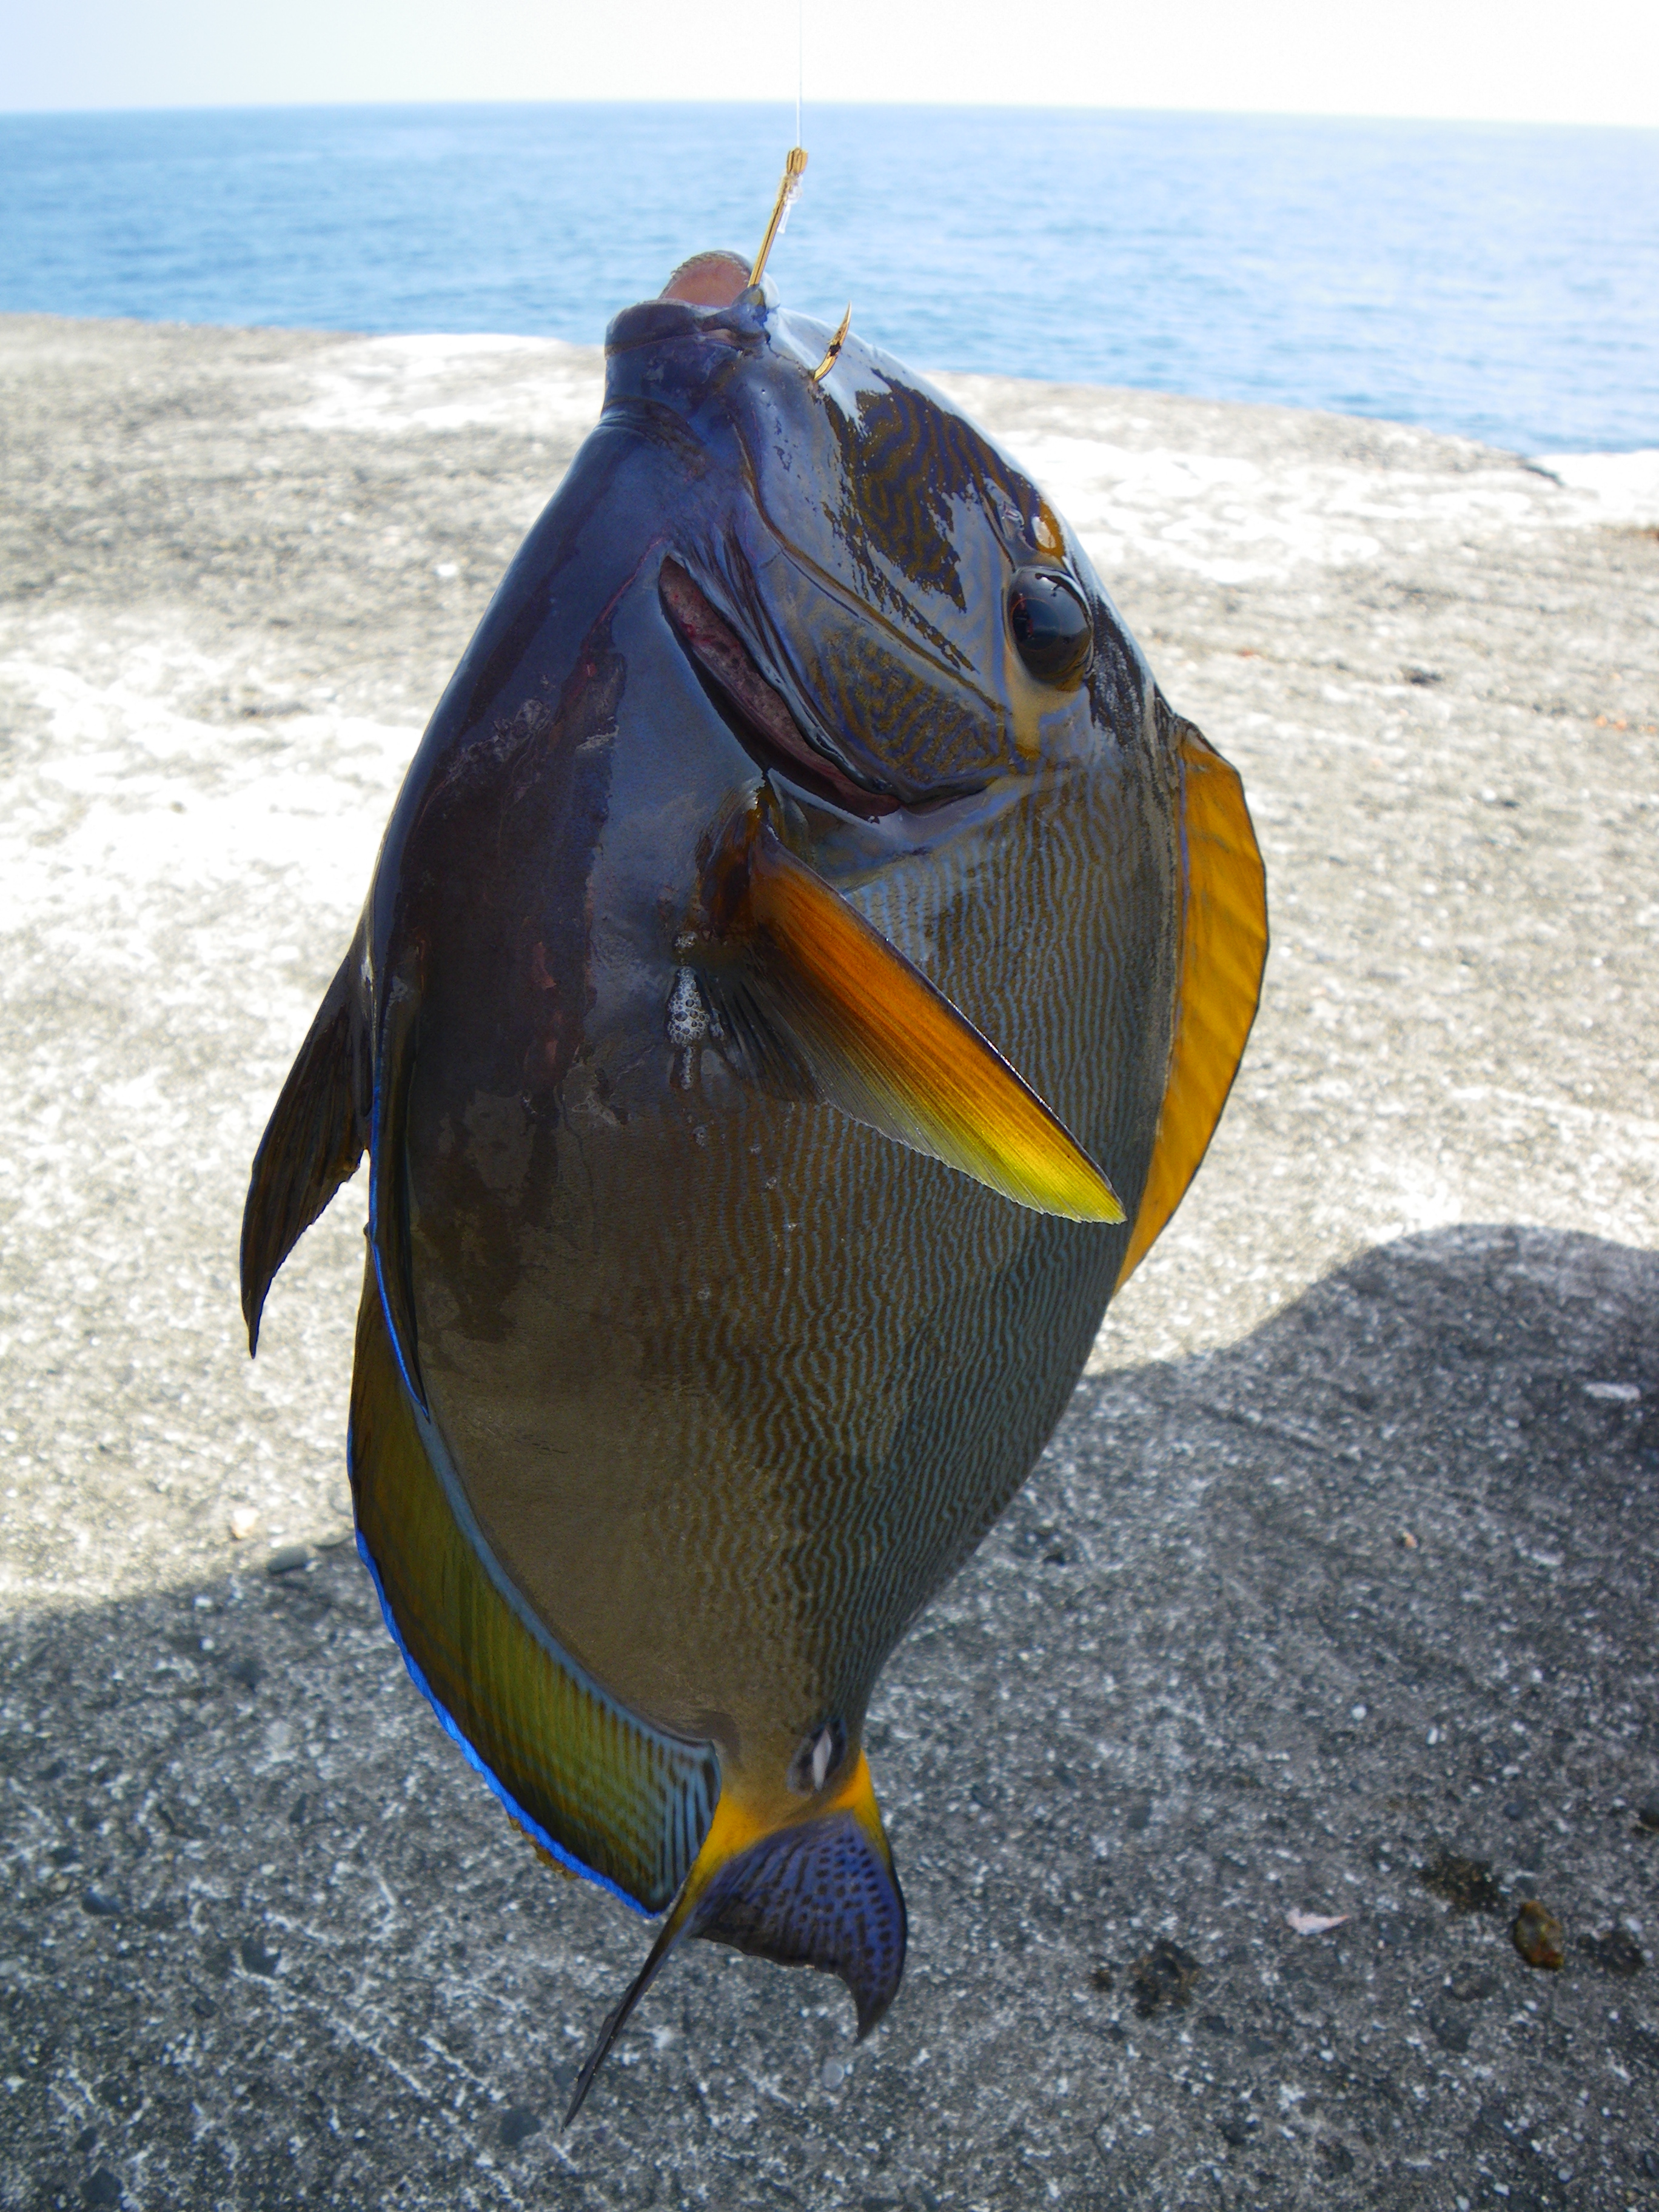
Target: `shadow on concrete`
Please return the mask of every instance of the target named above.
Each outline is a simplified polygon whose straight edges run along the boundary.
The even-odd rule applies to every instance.
[[[8,1625],[1,1637],[6,1851],[0,2205],[962,2206],[1615,2205],[1659,2203],[1659,1255],[1584,1237],[1504,1227],[1440,1231],[1366,1252],[1234,1347],[1086,1381],[1022,1499],[890,1664],[872,1722],[872,1753],[913,1909],[911,1973],[888,2027],[858,2052],[836,1985],[702,1950],[675,1965],[568,2139],[556,2123],[584,2043],[644,1948],[643,1925],[537,1866],[407,1686],[349,1547],[294,1567]],[[1529,1970],[1509,1939],[1510,1916],[1524,1897],[1547,1902],[1567,1930],[1562,1972]],[[1479,1863],[1455,1905],[1421,1875]],[[1290,1912],[1346,1917],[1322,1935],[1297,1934]]]

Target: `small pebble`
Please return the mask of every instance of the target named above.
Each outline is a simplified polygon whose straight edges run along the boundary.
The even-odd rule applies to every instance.
[[[230,1515],[229,1524],[230,1533],[234,1540],[240,1541],[249,1540],[257,1531],[259,1524],[258,1510],[251,1507],[244,1506],[234,1509]]]
[[[1565,1959],[1565,1937],[1561,1922],[1547,1906],[1534,1899],[1522,1904],[1510,1929],[1515,1947],[1525,1963],[1536,1969],[1555,1972],[1562,1967]]]
[[[1638,1808],[1638,1820],[1643,1828],[1659,1832],[1659,1795],[1655,1795],[1645,1800]]]
[[[831,2058],[824,2061],[820,2070],[820,2081],[823,2088],[829,2091],[837,2090],[846,2079],[847,2069],[840,2060]]]
[[[273,1552],[266,1562],[266,1571],[269,1575],[280,1576],[304,1568],[309,1564],[310,1553],[308,1546],[301,1544],[283,1547]]]

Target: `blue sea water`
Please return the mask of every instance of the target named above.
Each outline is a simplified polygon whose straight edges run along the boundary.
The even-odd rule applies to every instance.
[[[860,332],[915,363],[1324,408],[1410,421],[1528,453],[1659,445],[1659,133],[1637,131],[1066,111],[809,106],[806,189],[772,265],[787,301],[835,319],[850,298]],[[365,331],[512,331],[596,343],[617,308],[658,289],[678,259],[710,245],[755,250],[794,122],[783,108],[588,104],[0,116],[0,309]]]

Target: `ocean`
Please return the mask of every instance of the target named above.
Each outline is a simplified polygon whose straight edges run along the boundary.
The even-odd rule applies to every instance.
[[[1529,453],[1659,447],[1659,132],[1626,130],[1073,111],[808,106],[806,188],[771,265],[786,300],[835,321],[850,300],[859,332],[915,365],[1133,386],[1396,418]],[[794,126],[792,108],[586,104],[0,116],[0,310],[374,331],[514,331],[595,343],[618,308],[657,290],[679,258],[711,245],[754,252]]]

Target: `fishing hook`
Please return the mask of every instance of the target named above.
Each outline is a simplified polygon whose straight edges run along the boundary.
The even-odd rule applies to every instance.
[[[850,325],[851,307],[849,302],[821,363],[811,373],[812,380],[820,383],[827,377],[837,359],[848,337]]]
[[[771,250],[786,222],[788,211],[800,191],[800,180],[809,159],[805,149],[798,144],[789,150],[775,204],[759,250],[749,275],[750,288],[759,283]]]

